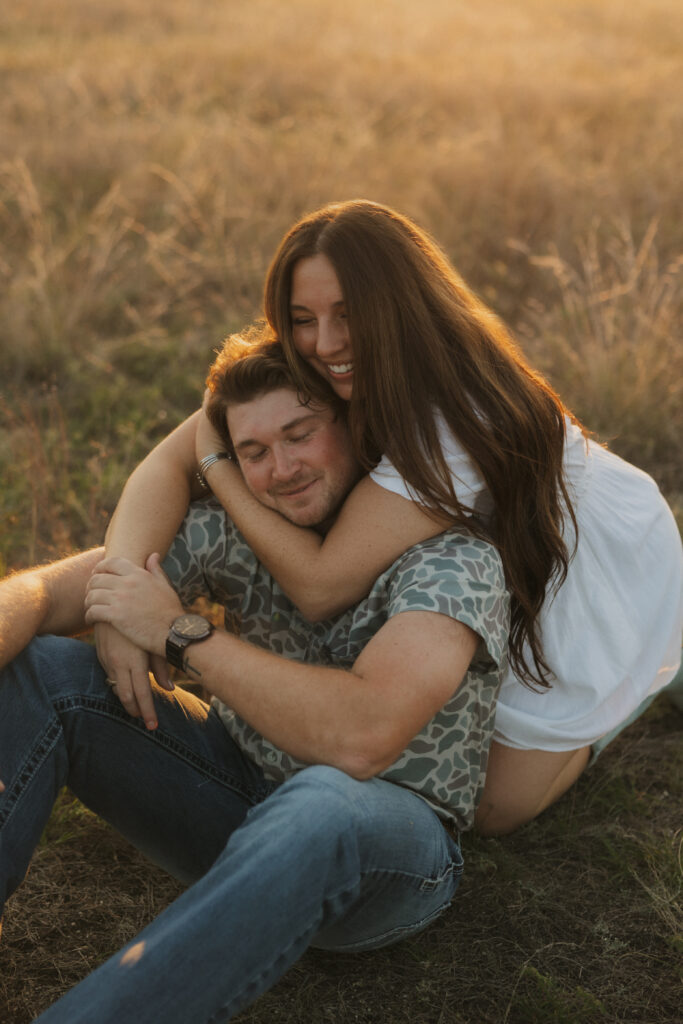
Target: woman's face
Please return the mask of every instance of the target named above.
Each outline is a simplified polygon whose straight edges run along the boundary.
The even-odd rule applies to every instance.
[[[326,256],[320,254],[298,260],[293,272],[290,310],[294,345],[301,356],[322,376],[329,381],[333,389],[341,398],[348,400],[351,396],[353,380],[353,355],[343,294],[334,268]]]

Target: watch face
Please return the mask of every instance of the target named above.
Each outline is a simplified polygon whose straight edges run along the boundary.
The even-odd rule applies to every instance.
[[[175,619],[172,625],[172,630],[182,638],[190,640],[205,637],[210,631],[211,627],[205,618],[199,615],[187,613],[182,615]]]

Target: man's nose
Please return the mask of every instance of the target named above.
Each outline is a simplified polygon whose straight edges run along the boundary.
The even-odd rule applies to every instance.
[[[273,450],[273,459],[272,474],[275,479],[279,481],[285,481],[293,477],[299,472],[300,466],[300,461],[294,452],[284,447],[277,446]]]

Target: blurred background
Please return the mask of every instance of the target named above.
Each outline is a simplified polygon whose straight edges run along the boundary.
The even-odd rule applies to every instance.
[[[683,521],[683,349],[680,336],[682,243],[683,15],[676,0],[520,0],[513,2],[442,0],[345,0],[344,4],[306,0],[23,0],[0,9],[0,571],[98,542],[126,476],[152,444],[198,405],[208,364],[224,336],[260,314],[263,277],[280,237],[297,217],[329,200],[365,197],[394,206],[430,230],[468,282],[511,326],[532,362],[546,373],[575,413],[611,447],[653,474]]]
[[[683,7],[673,0],[154,0],[8,0],[0,6],[0,572],[98,543],[128,474],[155,442],[199,404],[209,363],[224,336],[260,315],[265,270],[283,233],[304,213],[330,200],[364,197],[392,205],[431,231],[470,285],[509,323],[530,358],[596,436],[655,476],[683,526],[683,346],[681,342],[683,107]],[[313,952],[243,1016],[244,1024],[642,1024],[680,1021],[682,720],[663,698],[617,740],[565,798],[539,819],[503,841],[466,836],[467,871],[452,912],[402,948],[344,957]],[[180,890],[72,798],[61,797],[26,882],[9,905],[0,952],[0,1019],[24,1024],[148,923]]]

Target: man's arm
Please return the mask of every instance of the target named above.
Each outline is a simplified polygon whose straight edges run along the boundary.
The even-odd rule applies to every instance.
[[[73,635],[86,629],[84,602],[87,584],[93,569],[103,557],[103,548],[97,548],[69,557],[57,562],[15,573],[0,581],[0,668],[13,659],[36,635],[50,633],[58,635]]]
[[[57,562],[15,573],[0,581],[0,670],[22,651],[36,635],[51,633],[58,635],[73,635],[86,629],[84,602],[87,583],[94,568],[102,558],[103,548],[83,552]],[[0,778],[0,792],[4,791],[5,785]]]
[[[266,652],[222,631],[188,649],[187,671],[272,743],[303,762],[331,764],[358,778],[369,778],[392,764],[412,739],[457,690],[480,641],[475,632],[449,616],[427,611],[405,611],[391,618],[369,642],[351,670],[304,664]],[[105,561],[93,578],[87,599],[86,622],[109,621],[133,642],[153,653],[163,654],[170,624],[183,608],[155,561],[149,573],[120,558]]]
[[[225,633],[216,633],[206,642],[190,647],[188,654],[189,669],[198,675],[208,690],[225,703],[273,744],[303,762],[332,765],[359,779],[370,778],[388,768],[457,690],[478,647],[479,637],[464,624],[436,612],[414,611],[396,614],[371,639],[350,670],[299,663],[262,650]]]

